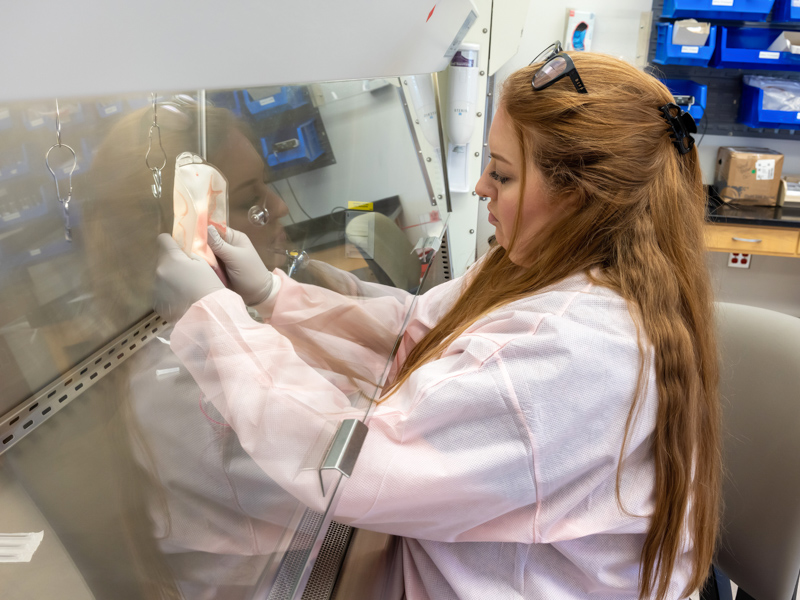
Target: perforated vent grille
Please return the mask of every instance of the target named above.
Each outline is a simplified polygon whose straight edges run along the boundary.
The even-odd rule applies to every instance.
[[[302,596],[301,600],[328,600],[334,588],[352,533],[351,527],[335,522],[331,522],[326,534],[321,548]]]
[[[283,560],[275,582],[268,596],[268,600],[290,600],[298,582],[301,577],[324,517],[322,513],[307,510],[301,521]]]

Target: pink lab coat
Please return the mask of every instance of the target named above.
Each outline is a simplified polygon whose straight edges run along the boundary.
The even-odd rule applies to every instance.
[[[650,444],[656,416],[657,392],[653,367],[646,372],[648,385],[629,436],[621,482],[622,512],[617,503],[615,484],[624,429],[635,390],[639,363],[636,328],[623,298],[578,274],[537,294],[502,307],[472,325],[438,359],[418,369],[398,391],[375,408],[368,422],[369,432],[351,478],[346,480],[334,519],[352,526],[402,536],[404,592],[409,600],[490,599],[637,599],[639,556],[653,507],[654,466]],[[240,297],[227,289],[216,292],[195,303],[174,328],[171,347],[239,438],[242,446],[271,479],[312,508],[323,510],[325,503],[314,466],[320,439],[327,440],[338,420],[364,415],[352,406],[355,392],[380,378],[391,341],[410,314],[394,367],[457,300],[464,278],[441,284],[418,298],[375,286],[372,295],[348,297],[319,287],[301,284],[276,271],[281,283],[278,293],[259,309],[268,325],[251,320]],[[669,599],[677,600],[688,578],[690,543],[674,570]],[[352,375],[339,382],[332,366],[348,365]]]

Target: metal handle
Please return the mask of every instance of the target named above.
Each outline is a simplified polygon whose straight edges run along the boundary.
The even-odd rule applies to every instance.
[[[735,237],[732,237],[732,240],[737,242],[756,243],[760,243],[763,241],[760,239],[751,239]]]

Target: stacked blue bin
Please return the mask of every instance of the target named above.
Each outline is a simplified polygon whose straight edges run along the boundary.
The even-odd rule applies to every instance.
[[[695,121],[699,123],[703,116],[707,105],[707,86],[695,82],[690,80],[678,79],[664,79],[662,81],[673,95],[673,96],[686,95],[694,97],[694,104],[688,108],[687,112],[692,115]]]
[[[733,20],[764,22],[772,9],[774,0],[665,0],[663,6],[662,17],[667,18],[682,19],[687,18]]]
[[[748,85],[743,82],[741,101],[738,120],[752,128],[785,129],[800,130],[800,112],[790,111],[764,110],[763,106],[764,94],[762,89],[757,87]]]
[[[793,22],[800,22],[800,3],[795,0],[776,0],[772,20],[774,22],[786,23]]]
[[[716,41],[716,26],[711,26],[710,33],[705,46],[680,46],[672,43],[673,33],[673,23],[659,23],[657,33],[657,48],[654,62],[660,64],[670,64],[700,66],[707,66],[714,53]]]
[[[281,168],[299,164],[310,163],[317,159],[323,152],[315,124],[315,120],[311,119],[292,129],[284,129],[261,138],[262,152],[271,168]],[[289,140],[296,141],[295,147],[280,151],[274,151],[275,144]]]
[[[246,89],[242,93],[244,103],[251,114],[258,117],[269,116],[290,109],[296,108],[309,102],[302,86],[281,86],[267,91],[272,92],[257,99]]]
[[[754,28],[737,28],[720,26],[720,33],[718,43],[718,50],[712,63],[714,67],[723,68],[750,69],[800,71],[800,56],[787,52],[770,51],[766,49],[783,33],[778,29]]]

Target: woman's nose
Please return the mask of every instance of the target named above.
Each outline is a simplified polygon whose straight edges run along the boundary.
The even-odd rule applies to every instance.
[[[475,187],[475,191],[479,196],[484,197],[490,197],[491,188],[486,181],[487,177],[486,169],[482,174]]]

